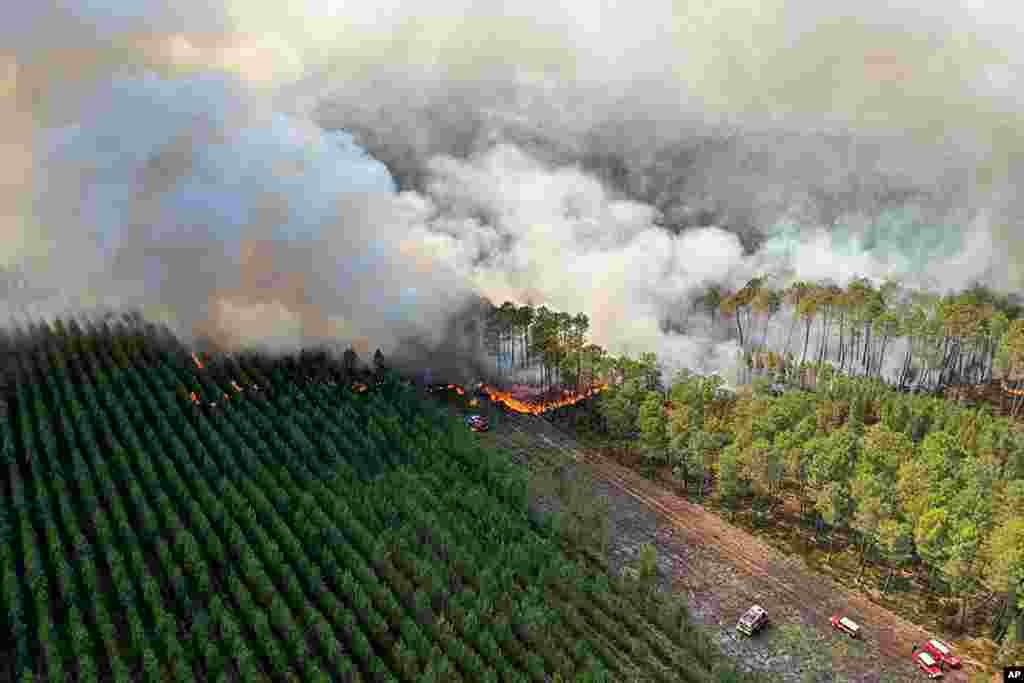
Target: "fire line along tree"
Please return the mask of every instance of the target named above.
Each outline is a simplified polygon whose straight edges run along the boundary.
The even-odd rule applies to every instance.
[[[0,336],[7,360],[6,409],[0,419],[0,646],[0,676],[5,680],[143,681],[449,681],[646,680],[710,683],[721,675],[739,681],[680,603],[634,590],[557,533],[552,519],[528,514],[526,475],[505,456],[482,445],[456,417],[384,368],[377,383],[369,371],[330,357],[196,354],[156,327],[132,319],[53,325],[44,322]]]

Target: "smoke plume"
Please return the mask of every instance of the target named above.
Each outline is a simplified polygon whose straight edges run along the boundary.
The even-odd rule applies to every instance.
[[[590,314],[592,339],[616,352],[656,351],[671,364],[714,370],[729,364],[737,348],[693,312],[693,295],[710,281],[735,286],[764,271],[784,279],[898,278],[910,285],[959,288],[977,280],[1006,291],[1024,284],[1024,244],[1017,232],[1024,209],[1016,191],[1024,143],[1020,86],[1024,59],[1006,16],[995,6],[928,3],[927,11],[870,0],[845,9],[805,0],[713,3],[649,0],[639,4],[450,2],[423,10],[413,3],[225,3],[221,6],[151,0],[127,7],[91,1],[70,8],[56,3],[13,9],[0,38],[0,216],[7,313],[38,315],[106,307],[138,307],[187,334],[207,334],[226,344],[289,346],[320,339],[395,350],[452,347],[452,315],[477,307],[479,296]]]

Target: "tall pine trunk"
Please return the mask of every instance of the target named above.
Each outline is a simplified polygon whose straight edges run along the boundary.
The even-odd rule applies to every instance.
[[[868,351],[870,344],[870,321],[865,322],[864,337],[864,345],[862,362],[862,366],[865,375],[867,374],[868,362]]]
[[[809,341],[809,336],[811,325],[812,319],[808,318],[806,322],[805,333],[805,340],[802,354],[801,359],[801,370],[804,363],[806,359],[806,355],[808,347]]]
[[[996,344],[991,339],[987,340],[988,354],[987,381],[991,381],[993,375],[994,365],[994,360],[996,349]]]
[[[883,337],[876,367],[877,375],[881,380],[882,377],[882,372],[884,367],[884,363],[889,336],[885,335]]]
[[[841,313],[839,320],[839,356],[838,360],[840,372],[844,371],[846,354],[845,355],[844,341],[845,313]]]
[[[819,346],[818,360],[819,364],[823,362],[827,353],[830,317],[827,311],[823,314],[822,337]]]
[[[798,321],[798,316],[794,315],[787,338],[786,343],[784,349],[784,355],[789,354],[793,333]]]
[[[902,388],[905,383],[911,366],[912,356],[912,339],[908,343],[908,347],[901,372],[899,376],[898,387]]]

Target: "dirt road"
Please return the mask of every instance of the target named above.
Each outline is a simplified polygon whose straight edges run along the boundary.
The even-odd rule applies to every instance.
[[[664,587],[687,592],[693,612],[707,624],[718,627],[720,646],[735,659],[765,673],[767,679],[791,681],[926,681],[910,660],[913,646],[934,635],[809,569],[799,557],[788,557],[746,532],[731,525],[712,512],[683,499],[637,473],[586,449],[542,418],[511,413],[496,420],[490,437],[511,451],[517,459],[532,459],[543,453],[560,456],[570,467],[589,474],[594,495],[604,495],[608,503],[609,559],[614,569],[634,560],[640,543],[653,543],[658,551],[660,581]],[[732,629],[739,614],[754,602],[765,606],[772,618],[772,627],[753,640],[737,640]],[[857,642],[830,630],[828,619],[834,612],[847,615],[862,625],[864,639]],[[961,671],[947,671],[945,681],[968,681],[971,673],[985,670],[971,659]]]

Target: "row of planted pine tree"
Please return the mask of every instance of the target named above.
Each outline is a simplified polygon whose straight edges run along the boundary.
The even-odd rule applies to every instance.
[[[8,413],[0,422],[0,604],[17,680],[133,681],[204,680],[486,681],[625,680],[638,674],[664,681],[712,681],[719,663],[704,633],[689,627],[684,607],[639,597],[588,557],[564,547],[550,522],[539,524],[528,516],[525,479],[505,459],[483,449],[463,425],[390,375],[362,393],[316,369],[309,357],[274,361],[244,355],[205,364],[161,330],[129,321],[39,325],[8,338]]]

